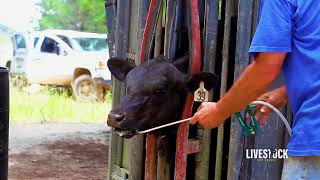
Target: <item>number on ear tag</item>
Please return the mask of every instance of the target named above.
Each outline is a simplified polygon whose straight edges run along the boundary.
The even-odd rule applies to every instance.
[[[194,101],[199,102],[208,102],[209,100],[209,94],[207,90],[206,90],[204,86],[204,82],[201,81],[199,87],[194,93]]]

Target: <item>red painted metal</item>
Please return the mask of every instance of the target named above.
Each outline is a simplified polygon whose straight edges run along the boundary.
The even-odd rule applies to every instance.
[[[153,134],[147,134],[146,143],[146,149],[145,170],[145,179],[148,180],[155,180],[157,176],[156,174],[157,172],[157,137]],[[144,31],[143,38],[141,43],[140,56],[140,60],[141,64],[144,63],[145,59],[146,48],[148,40],[148,38],[153,38],[148,36],[150,30],[151,31],[152,31],[151,27],[150,23],[151,24],[153,13],[154,12],[157,1],[158,0],[151,0],[148,13]]]
[[[157,0],[151,0],[150,6],[149,9],[147,18],[145,27],[142,41],[141,45],[140,54],[141,63],[144,63],[145,57],[145,50],[147,42],[148,34],[150,30],[150,23],[152,19],[152,15],[155,8],[155,6],[157,2]]]
[[[175,180],[184,180],[186,176],[187,155],[188,149],[188,142],[189,126],[189,122],[187,122],[179,125],[177,135],[176,149],[175,166]],[[190,117],[191,113],[191,109],[193,102],[193,94],[189,93],[187,97],[187,99],[182,116],[182,118],[186,118]]]
[[[191,2],[191,20],[192,36],[192,41],[189,41],[193,43],[192,56],[192,73],[195,73],[200,72],[201,64],[201,45],[200,30],[199,15],[198,0],[190,0]]]
[[[145,171],[145,180],[155,180],[157,176],[156,177],[157,167],[157,140],[156,135],[152,134],[148,133],[150,134],[147,134],[146,150]]]
[[[177,138],[176,148],[177,148],[176,152],[175,173],[175,180],[186,180],[187,155],[189,153],[195,153],[200,151],[200,143],[189,143],[188,135],[189,133],[189,122],[185,122],[187,123],[180,124],[178,129]],[[194,73],[200,72],[201,64],[201,45],[200,32],[199,15],[198,0],[190,0],[191,4],[190,11],[191,9],[191,27],[192,37],[188,37],[190,38],[189,42],[192,42],[192,46],[191,53],[192,63],[191,72]],[[182,116],[182,119],[190,117],[192,115],[193,95],[192,93],[188,93],[187,99]]]

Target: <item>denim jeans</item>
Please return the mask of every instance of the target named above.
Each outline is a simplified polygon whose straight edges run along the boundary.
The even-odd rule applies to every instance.
[[[320,180],[320,156],[297,157],[291,157],[293,156],[289,157],[285,159],[282,173],[282,180]]]

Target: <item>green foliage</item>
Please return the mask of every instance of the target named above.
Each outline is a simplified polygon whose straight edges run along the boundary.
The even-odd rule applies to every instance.
[[[109,99],[105,102],[101,103],[83,103],[76,101],[71,97],[67,91],[61,92],[56,92],[50,91],[46,88],[42,91],[36,94],[29,94],[25,92],[20,91],[14,88],[11,88],[10,97],[10,125],[19,124],[37,123],[58,122],[83,123],[98,123],[105,122],[107,114],[109,113],[111,106],[111,99],[107,98]]]
[[[106,18],[105,15],[104,0],[41,0],[38,5],[40,6],[42,17],[39,21],[39,30],[50,29],[65,29],[83,31],[91,32],[106,33],[106,27],[105,22]]]

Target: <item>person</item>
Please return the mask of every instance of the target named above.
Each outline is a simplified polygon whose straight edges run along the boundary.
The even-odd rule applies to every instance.
[[[257,99],[263,100],[280,108],[289,101],[293,112],[294,118],[291,137],[288,146],[288,159],[286,159],[283,168],[282,179],[297,179],[301,178],[312,179],[319,179],[320,175],[320,67],[320,4],[318,1],[294,0],[261,0],[260,16],[260,20],[249,50],[250,55],[254,57],[253,63],[249,65],[233,86],[217,103],[211,102],[206,102],[202,103],[198,110],[192,118],[191,123],[194,124],[198,121],[203,127],[213,128],[217,127],[233,114],[243,109],[251,102]],[[267,92],[268,87],[276,80],[281,73],[282,70],[286,84],[270,92]],[[266,107],[258,107],[257,111],[257,115],[262,117],[261,123],[264,124],[271,111]]]

